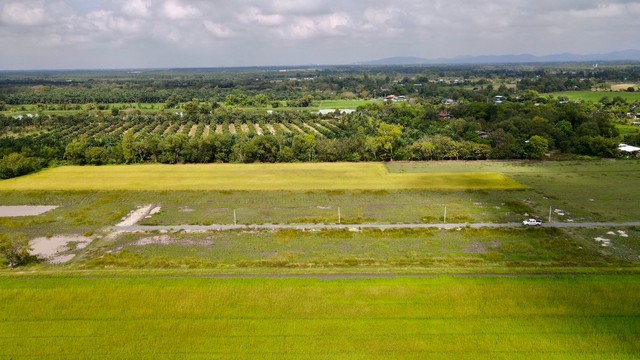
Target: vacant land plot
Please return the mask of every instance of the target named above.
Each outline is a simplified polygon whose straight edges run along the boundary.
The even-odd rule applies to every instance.
[[[483,172],[498,171],[533,189],[534,193],[527,201],[527,205],[532,207],[536,214],[549,214],[549,207],[553,209],[552,216],[555,221],[564,221],[580,219],[584,221],[594,220],[607,221],[635,221],[640,219],[640,193],[637,189],[637,185],[640,181],[640,160],[596,160],[594,161],[531,162],[443,162],[421,163],[395,163],[387,165],[391,172],[405,173],[416,172],[468,172],[470,168]]]
[[[627,91],[630,87],[635,89],[636,87],[637,89],[638,84],[634,83],[624,83],[620,84],[616,84],[611,86],[611,90],[616,91]]]
[[[584,236],[573,236],[556,229],[474,229],[460,228],[451,230],[420,230],[416,229],[376,230],[333,230],[311,231],[282,230],[276,231],[229,231],[194,233],[176,232],[121,235],[118,239],[97,240],[92,250],[82,252],[72,266],[83,268],[152,268],[273,269],[327,270],[342,271],[349,269],[378,272],[387,269],[415,272],[448,272],[448,270],[472,273],[489,269],[532,269],[584,267],[592,266],[599,267],[613,265],[629,269],[639,262],[640,247],[628,248],[638,237],[638,231],[626,229],[625,236],[606,234],[614,230],[602,229],[592,237],[586,230],[579,233]],[[597,236],[607,237],[607,248],[594,240]]]
[[[412,189],[453,190],[507,190],[524,189],[524,186],[499,173],[457,173],[389,174],[384,165],[379,163],[340,163],[336,164],[318,163],[302,163],[300,164],[223,164],[201,165],[141,165],[90,167],[68,166],[50,169],[35,174],[8,180],[0,181],[0,191],[49,190],[67,190],[71,191],[94,190],[138,190],[142,191],[203,190],[252,190],[269,191],[278,190],[301,191],[328,190],[389,190]]]
[[[532,190],[514,191],[461,191],[396,190],[391,191],[158,191],[0,191],[0,200],[6,204],[60,204],[59,208],[36,217],[0,218],[0,228],[7,232],[24,233],[30,238],[66,234],[98,233],[103,228],[121,223],[131,211],[141,209],[150,204],[160,208],[160,212],[138,222],[143,225],[188,225],[233,224],[235,209],[237,224],[292,223],[338,223],[339,208],[342,223],[427,223],[442,222],[446,206],[448,222],[509,222],[520,221],[525,213],[531,213],[532,209],[521,201],[536,195]]]
[[[536,229],[425,231],[370,231],[356,232],[336,231],[316,232],[276,231],[213,233],[205,234],[163,233],[122,235],[114,240],[105,229],[121,222],[132,210],[137,223],[144,225],[183,225],[233,224],[235,218],[238,224],[293,223],[443,223],[446,208],[446,222],[516,222],[528,217],[537,217],[547,221],[550,210],[552,222],[638,221],[640,194],[634,190],[640,180],[640,160],[545,162],[444,162],[387,164],[393,176],[441,174],[504,174],[529,187],[519,191],[485,190],[459,191],[424,189],[384,190],[240,191],[232,190],[189,191],[0,191],[0,199],[5,204],[60,204],[58,209],[36,217],[0,218],[0,227],[6,232],[31,239],[71,234],[93,235],[98,239],[85,249],[72,249],[63,255],[78,255],[63,267],[152,267],[257,268],[359,268],[361,272],[375,269],[411,267],[411,271],[432,271],[455,267],[471,272],[497,267],[506,270],[523,267],[545,271],[551,267],[594,266],[636,266],[639,260],[638,229],[606,228],[592,232],[574,229],[554,230]],[[305,178],[306,172],[299,168],[291,174]],[[242,176],[235,174],[236,178],[224,175],[242,184]],[[247,165],[253,172],[259,165]],[[191,166],[177,166],[183,172]],[[112,169],[87,167],[75,169]],[[618,234],[621,229],[627,237]]]
[[[496,277],[353,280],[282,279],[130,278],[50,278],[0,279],[0,358],[77,359],[134,358],[141,359],[209,359],[214,358],[309,359],[497,359],[637,359],[640,349],[637,339],[640,334],[640,279],[636,276],[574,276],[570,277],[500,278]]]

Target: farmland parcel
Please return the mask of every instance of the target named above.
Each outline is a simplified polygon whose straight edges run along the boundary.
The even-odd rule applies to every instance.
[[[390,174],[382,163],[349,163],[327,164],[302,163],[300,164],[248,164],[182,165],[143,165],[90,167],[68,166],[51,169],[27,176],[0,182],[0,190],[69,190],[73,191],[94,190],[136,190],[140,191],[199,190],[257,190],[266,191],[283,190],[294,191],[339,190],[401,190],[405,189],[458,190],[509,190],[524,189],[524,186],[497,172],[479,173],[436,173]]]
[[[41,263],[26,267],[27,272],[0,272],[0,356],[11,358],[154,358],[264,358],[283,359],[374,358],[564,359],[637,358],[640,315],[638,311],[638,229],[499,229],[316,231],[240,231],[197,233],[186,232],[114,234],[106,230],[135,209],[153,204],[163,209],[141,224],[231,223],[234,208],[242,223],[273,222],[278,223],[337,222],[337,207],[342,208],[343,222],[438,222],[446,204],[448,220],[506,222],[519,220],[525,213],[545,216],[553,205],[553,221],[631,221],[637,218],[638,192],[630,191],[640,175],[638,161],[552,163],[452,162],[430,163],[283,165],[148,166],[64,167],[0,183],[0,199],[7,205],[60,205],[42,216],[0,219],[3,231],[54,242],[59,234],[85,234],[90,246],[72,242],[63,256],[76,255],[65,265]],[[517,273],[606,273],[622,271],[631,275],[523,276]],[[463,272],[471,277],[422,277],[428,274]],[[509,277],[472,275],[476,273],[503,273]],[[594,238],[610,239],[608,248]]]

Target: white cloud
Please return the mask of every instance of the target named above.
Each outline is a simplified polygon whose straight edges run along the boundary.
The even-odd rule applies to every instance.
[[[128,20],[122,17],[115,16],[111,11],[99,10],[86,14],[85,23],[88,29],[102,33],[109,34],[115,33],[128,34],[137,33],[140,29],[140,25],[134,21]]]
[[[332,1],[312,0],[271,0],[262,2],[256,1],[257,4],[266,3],[265,8],[269,9],[271,13],[275,13],[289,15],[317,15],[327,10],[327,5]]]
[[[196,8],[192,6],[181,2],[177,0],[166,0],[163,6],[163,10],[166,17],[173,20],[184,20],[192,18],[199,16],[201,12]]]
[[[621,4],[601,4],[596,7],[584,10],[573,10],[569,12],[571,16],[578,18],[603,18],[616,17],[624,14],[625,5]]]
[[[234,37],[235,33],[229,28],[223,25],[215,23],[208,20],[203,22],[203,24],[208,31],[216,37],[222,39],[228,39]]]
[[[298,17],[289,24],[279,29],[279,34],[285,38],[302,40],[322,36],[332,36],[345,35],[352,23],[350,16],[343,13],[330,14],[312,17]]]
[[[41,3],[19,2],[12,2],[3,5],[2,8],[1,18],[3,22],[11,25],[32,26],[43,25],[46,21],[46,10]]]
[[[151,13],[151,2],[148,0],[125,0],[122,6],[122,11],[126,14],[133,17],[149,17]]]
[[[99,56],[101,62],[149,58],[145,64],[172,59],[178,67],[184,59],[215,59],[222,65],[233,65],[242,60],[256,65],[268,58],[272,63],[296,63],[300,62],[333,63],[356,61],[387,56],[447,57],[471,54],[476,55],[530,52],[538,55],[559,52],[592,53],[638,47],[637,36],[640,32],[640,0],[393,0],[172,0],[0,0],[0,47],[11,49],[14,58],[39,60],[46,68],[48,61],[57,57],[89,61]],[[0,70],[11,61],[0,57]],[[179,57],[173,49],[180,46],[180,54],[191,54]],[[210,41],[223,38],[230,41]]]
[[[243,23],[248,25],[253,24],[258,24],[264,26],[271,27],[275,27],[283,24],[285,20],[285,16],[278,14],[266,14],[262,13],[260,9],[256,7],[249,7],[246,11],[238,15],[239,20]]]

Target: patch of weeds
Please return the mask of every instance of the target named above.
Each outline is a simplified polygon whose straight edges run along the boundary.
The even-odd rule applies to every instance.
[[[265,259],[250,261],[241,261],[235,264],[237,267],[242,268],[300,268],[309,267],[309,264],[299,263],[295,262],[296,256],[291,254],[285,254],[273,259]]]
[[[275,239],[278,240],[289,240],[294,239],[301,236],[303,233],[297,230],[293,229],[282,229],[275,232]]]
[[[129,267],[138,268],[146,266],[146,260],[141,256],[130,252],[126,250],[118,253],[108,253],[98,258],[90,260],[87,264],[87,267],[94,268]]]
[[[446,266],[467,267],[476,267],[485,263],[485,259],[481,258],[435,258],[434,261],[434,265]]]
[[[354,234],[354,233],[346,229],[341,229],[339,230],[323,230],[317,233],[319,237],[323,238],[340,239],[349,239],[353,238]]]
[[[87,263],[87,267],[92,268],[150,268],[157,269],[180,268],[208,268],[215,267],[217,264],[207,260],[198,258],[191,258],[172,259],[165,257],[155,257],[148,259],[125,250],[115,254],[106,254],[99,258],[93,259]]]
[[[485,196],[489,195],[489,192],[485,190],[479,190],[469,189],[465,189],[464,192],[468,194],[473,194]]]
[[[368,195],[378,195],[376,196],[383,195],[387,195],[391,193],[387,190],[370,190],[368,191],[364,191],[363,194]]]
[[[446,221],[449,223],[464,223],[472,221],[471,217],[464,215],[457,215],[455,216],[447,216]],[[437,220],[441,221],[439,222],[444,222],[444,217],[441,218]]]
[[[335,222],[337,221],[337,217],[336,219],[332,219],[325,217],[302,217],[300,218],[296,218],[292,220],[291,219],[291,223],[296,224],[325,224]]]
[[[490,262],[499,262],[504,260],[504,254],[500,252],[496,251],[489,251],[484,254],[482,254],[482,257],[486,260]]]
[[[519,214],[529,213],[533,213],[533,210],[531,206],[526,203],[509,200],[505,202],[505,205],[513,212]]]
[[[358,217],[354,218],[345,218],[341,219],[341,223],[344,224],[355,224],[370,223],[375,222],[375,218],[361,217]]]

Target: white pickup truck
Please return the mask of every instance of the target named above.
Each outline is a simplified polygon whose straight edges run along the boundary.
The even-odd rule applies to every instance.
[[[534,219],[528,219],[523,221],[523,225],[532,226],[541,226],[542,224],[542,222],[538,220]]]

